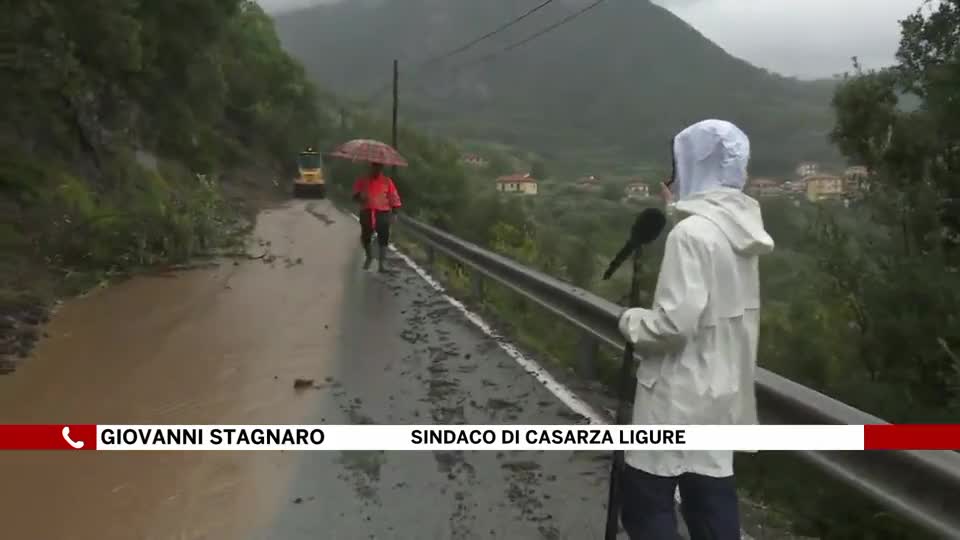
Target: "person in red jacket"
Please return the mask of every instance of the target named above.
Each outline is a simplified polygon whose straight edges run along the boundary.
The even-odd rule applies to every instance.
[[[385,272],[385,258],[390,236],[390,226],[396,218],[396,213],[402,205],[398,191],[392,179],[383,174],[383,165],[378,163],[372,163],[368,174],[355,182],[353,189],[353,198],[360,206],[361,241],[366,257],[363,268],[368,270],[373,260],[371,241],[375,231],[378,239],[378,249],[377,256],[379,272]]]

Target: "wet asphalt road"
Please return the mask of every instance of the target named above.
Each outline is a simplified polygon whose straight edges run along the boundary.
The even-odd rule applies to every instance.
[[[303,502],[285,507],[264,537],[289,540],[375,538],[470,539],[474,538],[549,539],[579,539],[602,538],[608,462],[596,454],[561,452],[448,452],[370,453],[305,453],[298,464],[291,492]],[[494,340],[484,335],[410,269],[397,261],[390,276],[352,272],[345,277],[344,306],[334,372],[316,373],[330,383],[309,422],[429,424],[566,424],[585,421],[572,413],[502,351]]]
[[[250,252],[263,258],[173,274],[138,278],[68,303],[54,319],[34,356],[12,375],[0,377],[0,423],[256,423],[565,424],[581,421],[395,256],[390,275],[361,272],[356,223],[324,202],[294,202],[262,214]],[[608,461],[601,454],[561,452],[517,453],[476,452],[150,453],[23,453],[0,454],[0,506],[3,510],[4,540],[248,539],[602,539]],[[295,378],[314,378],[319,388],[297,391],[291,387]]]

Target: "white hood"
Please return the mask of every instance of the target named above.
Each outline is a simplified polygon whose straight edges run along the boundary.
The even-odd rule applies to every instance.
[[[760,207],[757,201],[737,190],[729,188],[720,188],[714,190],[695,194],[676,204],[676,210],[682,214],[701,216],[711,221],[720,228],[737,253],[747,256],[757,256],[769,253],[774,249],[774,241],[764,229]]]
[[[674,152],[676,180],[674,189],[677,200],[676,209],[679,213],[698,215],[708,219],[720,228],[738,253],[745,255],[759,255],[769,253],[774,248],[774,242],[764,229],[759,203],[742,192],[747,180],[747,171],[750,155],[750,143],[748,137],[732,123],[718,120],[706,120],[688,127],[674,138]]]
[[[682,201],[692,195],[723,187],[741,190],[745,187],[747,179],[747,168],[750,156],[750,142],[745,133],[731,123],[719,120],[706,120],[686,128],[674,138],[673,148],[675,164],[676,183],[672,190],[678,201]]]

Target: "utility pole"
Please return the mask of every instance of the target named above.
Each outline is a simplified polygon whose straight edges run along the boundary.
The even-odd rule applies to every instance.
[[[398,144],[398,131],[399,81],[399,74],[398,61],[396,58],[393,62],[393,98],[392,121],[392,139],[391,143],[393,147],[399,151]],[[392,173],[393,177],[396,178],[397,172],[397,167],[394,165]]]

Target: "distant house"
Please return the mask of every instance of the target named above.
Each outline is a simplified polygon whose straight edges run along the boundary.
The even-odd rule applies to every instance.
[[[624,190],[625,199],[630,200],[639,200],[648,198],[650,195],[648,183],[640,182],[634,182],[627,185]]]
[[[818,175],[805,178],[807,198],[811,201],[820,201],[826,199],[843,197],[845,188],[845,182],[842,177],[827,175]]]
[[[751,195],[757,197],[765,197],[776,196],[784,194],[783,182],[769,178],[751,178],[748,183],[746,188],[746,192]]]
[[[867,167],[863,166],[854,166],[848,167],[845,171],[844,176],[849,177],[867,177],[869,173]]]
[[[598,191],[601,187],[601,183],[600,179],[595,176],[590,176],[580,177],[575,183],[575,187],[580,190],[587,191]]]
[[[520,193],[528,195],[538,195],[538,182],[529,174],[517,174],[501,177],[496,180],[496,188],[498,192],[511,193]]]
[[[461,158],[461,162],[466,165],[479,168],[483,168],[488,167],[489,163],[486,159],[479,155],[475,154],[464,154]]]
[[[812,162],[803,162],[798,165],[795,172],[798,178],[802,179],[806,178],[810,176],[817,176],[820,172],[820,167],[818,163]]]
[[[806,183],[802,181],[785,181],[782,185],[781,190],[782,188],[783,193],[790,195],[798,195],[806,193]]]

